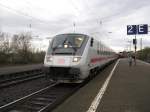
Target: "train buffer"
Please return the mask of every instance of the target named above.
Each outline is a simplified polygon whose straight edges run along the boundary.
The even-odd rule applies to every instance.
[[[144,62],[139,60],[137,60],[137,64],[135,67],[134,65],[130,67],[128,61],[128,59],[120,59],[115,63],[109,66],[100,73],[93,79],[83,87],[70,97],[66,100],[60,105],[51,112],[150,112],[150,105],[149,107],[150,101],[150,64]]]

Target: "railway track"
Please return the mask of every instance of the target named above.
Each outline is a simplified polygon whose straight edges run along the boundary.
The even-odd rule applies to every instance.
[[[35,79],[44,77],[44,75],[41,69],[36,69],[34,70],[26,71],[9,74],[6,74],[0,75],[0,88],[8,87],[9,86],[20,83],[27,81],[29,81]]]
[[[80,87],[81,87],[81,84],[70,84],[72,85],[64,84],[54,83],[49,86],[45,88],[33,93],[29,95],[19,99],[15,101],[0,107],[0,112],[44,112],[52,110],[52,109],[63,101]]]

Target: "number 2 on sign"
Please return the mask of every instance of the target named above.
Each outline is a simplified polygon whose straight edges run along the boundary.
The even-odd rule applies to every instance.
[[[130,25],[127,27],[129,28],[128,32],[131,33],[133,32],[133,27],[134,26]]]

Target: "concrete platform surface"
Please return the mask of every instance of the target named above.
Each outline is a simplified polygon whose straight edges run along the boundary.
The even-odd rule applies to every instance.
[[[128,59],[121,59],[111,78],[107,88],[104,94],[101,99],[99,104],[96,110],[96,112],[150,112],[150,105],[149,107],[150,101],[150,64],[148,64],[144,62],[138,60],[136,66],[132,65],[134,66],[129,67]],[[114,64],[107,68],[87,84],[74,94],[55,109],[51,112],[87,112],[91,104],[95,97],[98,93],[106,79],[110,73],[114,65]]]
[[[43,67],[43,64],[32,64],[30,65],[25,65],[17,66],[3,67],[0,68],[0,75],[5,74],[12,73],[25,71],[29,70],[38,69]]]

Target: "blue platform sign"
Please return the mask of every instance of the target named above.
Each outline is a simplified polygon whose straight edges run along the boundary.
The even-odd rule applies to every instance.
[[[135,25],[127,25],[127,35],[136,35],[137,33],[136,27],[138,26]]]
[[[148,24],[142,24],[137,26],[139,27],[137,28],[138,30],[137,29],[139,35],[140,34],[148,34]]]
[[[127,35],[131,35],[142,34],[148,34],[148,24],[141,24],[139,25],[127,25]]]

